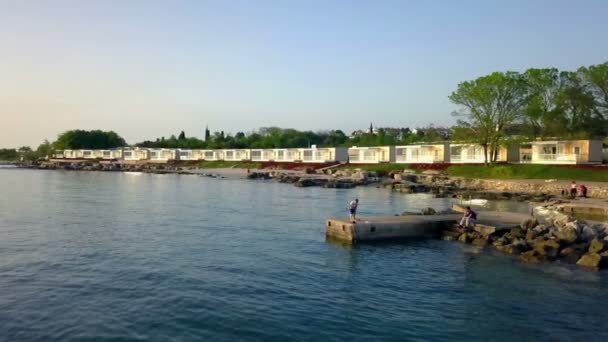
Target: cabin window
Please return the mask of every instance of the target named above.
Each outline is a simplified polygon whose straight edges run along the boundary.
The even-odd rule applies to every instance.
[[[579,154],[580,156],[580,146],[575,146],[574,149],[574,154],[578,156]]]

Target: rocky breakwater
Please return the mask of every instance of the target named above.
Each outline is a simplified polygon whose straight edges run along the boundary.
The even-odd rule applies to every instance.
[[[377,173],[372,172],[345,170],[333,170],[329,173],[297,173],[285,171],[251,172],[247,177],[249,179],[258,179],[267,180],[272,179],[278,182],[292,184],[297,187],[306,187],[317,186],[327,188],[353,188],[357,186],[374,184],[380,182],[382,178]]]
[[[517,255],[523,262],[534,263],[557,261],[575,264],[593,269],[608,268],[608,225],[604,223],[589,223],[564,214],[552,215],[548,222],[542,224],[535,218],[526,219],[518,226],[507,229],[498,230],[488,226],[478,225],[472,230],[467,230],[457,227],[444,231],[443,240],[455,240],[465,243],[492,248],[509,255]]]

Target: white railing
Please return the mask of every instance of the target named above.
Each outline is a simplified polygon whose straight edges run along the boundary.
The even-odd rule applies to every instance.
[[[586,160],[586,155],[567,154],[559,153],[554,154],[548,153],[550,154],[532,154],[532,161],[549,162],[576,162],[582,160]]]
[[[440,158],[433,155],[425,156],[410,156],[408,159],[408,156],[404,155],[397,155],[396,158],[396,162],[407,163],[433,163],[442,162],[444,161]]]

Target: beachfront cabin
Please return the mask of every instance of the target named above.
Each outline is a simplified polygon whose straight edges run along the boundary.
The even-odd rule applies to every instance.
[[[222,160],[221,155],[218,150],[201,150],[202,156],[202,160],[209,161],[217,161]]]
[[[175,149],[167,149],[161,148],[163,149],[150,149],[149,152],[149,160],[153,162],[166,162],[170,160],[177,160],[178,158],[178,151]]]
[[[186,149],[178,149],[177,152],[177,156],[179,160],[188,161],[197,160],[195,157],[194,150]]]
[[[449,143],[433,143],[413,145],[399,146],[395,146],[395,162],[398,163],[442,163],[449,161]]]
[[[457,164],[462,163],[467,163],[480,164],[485,162],[485,156],[483,147],[481,144],[469,143],[458,143],[454,144],[450,144],[449,162]],[[500,146],[496,160],[498,162],[520,162],[520,146],[513,144],[508,147]],[[488,159],[490,159],[490,151],[488,151]]]
[[[221,150],[222,154],[223,160],[228,161],[240,161],[249,160],[249,150],[247,149],[224,149],[226,150]]]
[[[577,164],[602,163],[602,149],[603,145],[601,140],[554,140],[552,141],[538,141],[530,142],[527,149],[525,162],[536,164]],[[522,151],[522,158],[524,158],[524,154]]]
[[[303,160],[300,152],[300,149],[294,148],[288,148],[286,149],[274,149],[274,153],[275,159],[273,159],[277,162],[295,162]]]
[[[110,149],[108,150],[95,150],[96,156],[96,158],[100,158],[106,160],[113,160],[122,159],[122,149]]]
[[[274,150],[272,149],[252,149],[250,153],[251,159],[251,161],[266,162],[270,161],[274,161],[275,156],[274,155]]]
[[[65,151],[61,150],[56,150],[52,156],[52,158],[57,159],[64,159],[65,157]]]
[[[136,148],[127,148],[123,150],[123,160],[126,161],[137,161],[148,160],[149,158],[149,151],[148,149]]]
[[[299,158],[302,162],[307,163],[317,163],[340,162],[346,162],[348,159],[348,149],[343,147],[335,147],[319,148],[315,146],[317,145],[313,145],[309,148],[299,148]]]
[[[349,148],[348,149],[348,159],[349,163],[371,164],[380,163],[388,163],[395,162],[395,147],[393,146],[360,147],[354,146]]]

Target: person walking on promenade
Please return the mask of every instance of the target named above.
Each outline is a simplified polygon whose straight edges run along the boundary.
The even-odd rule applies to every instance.
[[[473,227],[477,219],[477,215],[475,211],[472,210],[470,206],[467,206],[464,214],[463,217],[460,222],[459,227],[460,228],[468,228]]]
[[[356,199],[350,202],[348,208],[351,222],[356,223],[356,213],[358,206],[359,200],[357,197]]]
[[[573,200],[576,196],[577,192],[577,185],[575,181],[572,181],[571,183],[570,192],[570,196]]]

